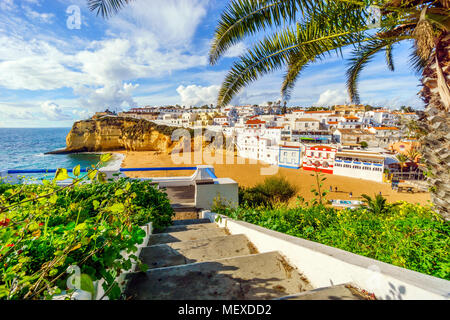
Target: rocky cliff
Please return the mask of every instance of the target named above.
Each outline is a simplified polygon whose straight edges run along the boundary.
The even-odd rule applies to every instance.
[[[171,153],[175,148],[179,149],[186,143],[191,143],[191,150],[196,150],[202,145],[201,141],[182,137],[177,141],[171,141],[172,133],[178,128],[158,125],[149,121],[130,118],[116,117],[104,117],[104,118],[92,120],[86,120],[75,122],[71,130],[66,139],[66,149],[58,151],[54,153],[98,152],[123,150],[132,151],[157,151],[165,153]]]

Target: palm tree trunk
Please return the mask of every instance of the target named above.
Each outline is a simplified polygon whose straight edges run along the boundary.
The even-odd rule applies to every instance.
[[[442,215],[446,220],[450,220],[450,127],[449,112],[448,89],[450,86],[450,34],[444,32],[436,41],[436,49],[431,56],[423,72],[423,75],[421,95],[426,104],[425,113],[425,118],[422,122],[422,126],[428,133],[422,140],[423,155],[432,175],[428,180],[431,188],[432,200],[438,213]]]

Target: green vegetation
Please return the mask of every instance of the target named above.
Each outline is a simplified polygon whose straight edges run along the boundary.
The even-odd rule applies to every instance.
[[[297,188],[293,185],[284,177],[275,176],[266,178],[263,183],[258,184],[253,187],[247,188],[239,187],[239,203],[244,204],[251,206],[259,206],[263,205],[267,207],[271,207],[276,204],[281,202],[285,202],[292,198],[297,192]]]
[[[359,143],[361,147],[361,148],[365,149],[368,148],[368,143],[365,141],[363,141]]]
[[[242,206],[235,210],[223,208],[218,212],[231,218],[248,222],[273,230],[338,248],[401,267],[449,280],[450,280],[450,225],[446,222],[430,208],[403,202],[397,205],[379,210],[374,206],[342,210],[320,205],[300,206],[296,208],[289,208],[282,206],[267,208],[263,206],[255,207]]]
[[[239,190],[240,207],[233,209],[228,206],[215,203],[214,211],[234,219],[249,222],[263,227],[294,236],[317,242],[398,266],[445,279],[450,281],[450,224],[434,211],[430,205],[426,207],[405,202],[390,204],[380,195],[371,196],[363,195],[363,201],[364,205],[356,209],[337,209],[326,205],[326,199],[327,191],[323,189],[323,184],[326,179],[323,174],[317,172],[311,175],[317,179],[311,190],[315,198],[308,202],[298,196],[298,205],[294,208],[288,207],[286,202],[293,196],[280,197],[279,192],[284,189],[280,185],[290,185],[282,178],[269,178],[262,184],[251,188]],[[270,188],[277,185],[279,188]]]
[[[68,267],[75,265],[80,268],[82,275],[82,289],[93,292],[93,281],[104,279],[103,288],[110,299],[120,299],[121,292],[118,284],[115,280],[120,273],[131,268],[134,262],[142,269],[147,269],[133,253],[137,251],[137,245],[141,244],[146,234],[139,226],[152,222],[156,229],[163,228],[171,223],[173,212],[166,194],[161,192],[148,182],[120,178],[115,182],[106,182],[101,174],[94,167],[86,176],[80,177],[79,166],[73,172],[76,177],[70,185],[65,187],[57,186],[55,182],[69,178],[66,170],[60,169],[53,181],[44,181],[43,185],[31,184],[11,185],[6,183],[0,184],[0,299],[49,299],[67,289]],[[93,183],[80,183],[89,178]],[[132,255],[128,257],[123,256],[125,252]]]

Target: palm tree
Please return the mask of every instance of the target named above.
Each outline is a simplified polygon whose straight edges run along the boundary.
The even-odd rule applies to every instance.
[[[341,49],[351,45],[355,47],[352,55],[347,73],[347,87],[352,103],[360,103],[357,85],[360,73],[377,52],[384,52],[389,69],[394,71],[393,50],[398,42],[410,40],[414,43],[411,52],[411,63],[413,68],[422,75],[422,89],[420,93],[426,105],[426,118],[422,119],[421,125],[426,132],[430,132],[422,141],[425,157],[433,175],[429,183],[434,187],[433,198],[436,208],[446,219],[450,219],[450,167],[444,156],[450,145],[448,132],[449,126],[448,111],[450,107],[450,33],[449,0],[384,0],[372,1],[371,6],[367,6],[368,1],[348,0],[267,0],[255,1],[233,0],[226,8],[218,24],[210,52],[210,63],[215,64],[228,49],[249,35],[256,35],[261,31],[265,31],[266,35],[235,62],[222,84],[217,103],[225,106],[243,88],[267,73],[286,67],[286,71],[281,88],[281,93],[284,99],[288,99],[300,74],[307,66],[332,54],[341,54]],[[380,9],[380,18],[377,25],[371,25],[371,13],[373,8]]]
[[[363,198],[363,202],[365,205],[367,210],[371,213],[375,215],[378,215],[390,213],[391,208],[396,205],[392,205],[388,204],[386,199],[382,195],[378,194],[373,198],[367,195],[368,194],[364,194],[360,196]]]
[[[445,155],[450,146],[448,111],[450,107],[450,33],[449,0],[245,0],[231,0],[219,20],[210,50],[210,64],[215,65],[228,49],[250,35],[255,36],[262,32],[267,34],[235,62],[225,79],[219,92],[218,106],[225,106],[243,88],[267,73],[286,67],[286,71],[281,88],[281,94],[284,100],[288,100],[298,78],[306,67],[333,54],[342,55],[342,48],[349,46],[354,47],[347,73],[347,87],[352,103],[360,103],[357,85],[360,73],[377,52],[384,52],[389,69],[394,71],[393,48],[401,41],[413,41],[411,53],[411,63],[413,68],[422,75],[422,89],[420,93],[426,105],[425,116],[420,123],[424,131],[429,133],[422,139],[424,157],[432,173],[432,177],[429,181],[436,210],[446,218],[450,220],[450,173],[449,162],[445,160]],[[131,0],[88,0],[91,9],[106,17],[114,13]],[[379,19],[372,19],[376,15],[377,9],[380,14]]]
[[[421,155],[419,151],[418,151],[413,145],[409,151],[408,151],[406,155],[409,160],[414,163],[417,163],[418,161],[418,159]]]
[[[406,155],[402,154],[398,154],[395,156],[400,165],[401,171],[403,174],[403,169],[408,161],[409,159]]]

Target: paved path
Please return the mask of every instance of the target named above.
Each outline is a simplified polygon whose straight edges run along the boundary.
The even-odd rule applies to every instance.
[[[364,298],[344,285],[315,290],[301,273],[290,265],[278,251],[259,253],[245,235],[230,235],[227,229],[221,228],[207,220],[189,220],[175,221],[173,225],[161,233],[151,235],[147,246],[141,252],[140,257],[149,267],[147,272],[128,273],[125,294],[128,299],[147,300],[214,300],[253,299],[257,300],[272,299],[304,300],[333,299],[355,300]]]

